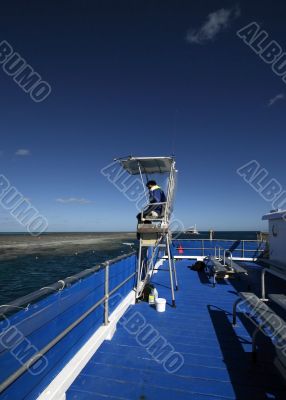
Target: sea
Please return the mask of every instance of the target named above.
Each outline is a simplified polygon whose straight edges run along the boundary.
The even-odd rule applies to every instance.
[[[37,237],[20,233],[0,233],[0,305],[6,304],[20,297],[86,269],[118,256],[129,252],[137,248],[136,233],[122,232],[97,233],[46,233]],[[221,231],[214,234],[214,239],[247,240],[257,240],[257,231]],[[186,238],[205,239],[209,237],[209,232],[202,232],[198,235],[192,235],[180,233],[174,235],[179,238]]]

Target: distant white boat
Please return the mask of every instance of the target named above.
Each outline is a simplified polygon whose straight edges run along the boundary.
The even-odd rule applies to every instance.
[[[195,225],[187,229],[186,232],[187,233],[194,235],[198,235],[200,234],[198,230],[197,231],[196,223]]]

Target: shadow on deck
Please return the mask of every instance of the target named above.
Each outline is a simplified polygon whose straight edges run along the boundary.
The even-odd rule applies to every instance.
[[[261,334],[258,343],[259,362],[255,365],[251,362],[251,334],[254,328],[245,317],[239,315],[238,326],[234,328],[231,323],[232,306],[237,297],[236,291],[246,290],[249,285],[255,290],[259,290],[259,267],[249,265],[249,279],[231,280],[225,284],[218,284],[214,289],[204,274],[192,271],[188,267],[192,262],[185,260],[176,263],[180,290],[176,293],[177,309],[168,306],[165,313],[158,313],[146,303],[140,303],[131,307],[123,318],[112,340],[104,343],[86,366],[67,393],[67,400],[98,399],[130,399],[134,400],[179,399],[286,399],[286,389],[273,364],[275,354],[274,349],[269,340]],[[171,374],[163,361],[165,353],[158,348],[152,354],[152,338],[157,335],[172,347],[173,351],[183,357],[183,365]],[[168,274],[160,272],[153,277],[160,297],[165,297],[170,303],[170,294]],[[136,332],[136,316],[138,326],[141,325],[141,333],[145,331],[145,336]]]

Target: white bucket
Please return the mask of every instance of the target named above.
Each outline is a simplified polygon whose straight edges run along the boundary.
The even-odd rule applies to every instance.
[[[157,312],[165,312],[166,306],[166,299],[162,298],[157,298],[155,299],[156,307]]]

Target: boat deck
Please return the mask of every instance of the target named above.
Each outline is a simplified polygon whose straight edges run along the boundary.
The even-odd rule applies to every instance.
[[[194,261],[183,260],[176,263],[180,291],[176,292],[177,309],[173,309],[167,304],[166,313],[157,313],[154,308],[143,302],[129,308],[126,318],[136,312],[140,313],[139,319],[143,317],[184,358],[184,363],[178,371],[170,373],[165,370],[162,364],[154,359],[148,352],[145,346],[139,344],[134,327],[130,325],[128,331],[123,324],[119,324],[112,341],[105,341],[69,389],[67,393],[67,400],[98,399],[136,399],[140,400],[175,399],[285,399],[286,387],[273,365],[275,350],[269,339],[260,334],[258,341],[258,362],[254,365],[251,360],[251,334],[254,328],[247,318],[239,314],[238,325],[233,329],[231,322],[233,304],[237,297],[237,291],[249,290],[257,293],[259,289],[260,266],[250,263],[241,263],[249,270],[249,275],[241,280],[237,278],[219,283],[213,288],[204,272],[194,272],[189,267]],[[160,296],[166,298],[170,304],[169,274],[163,266],[153,279]],[[277,288],[282,282],[271,276],[268,281]],[[275,293],[279,293],[276,288]]]

